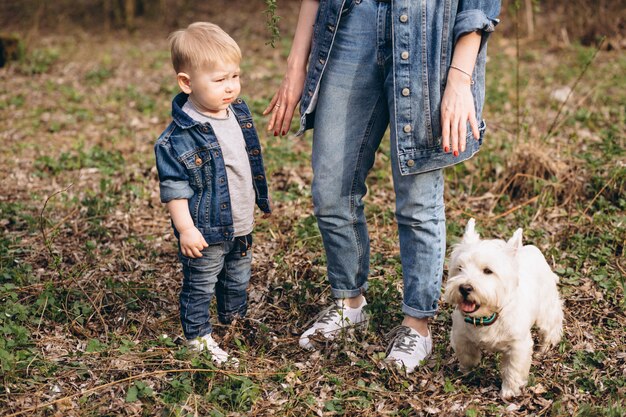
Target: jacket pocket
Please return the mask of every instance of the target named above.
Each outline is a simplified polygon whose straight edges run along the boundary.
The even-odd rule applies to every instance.
[[[186,168],[188,173],[191,187],[196,191],[199,191],[208,186],[212,178],[211,165],[211,154],[209,149],[201,148],[188,153],[183,156],[182,161]]]

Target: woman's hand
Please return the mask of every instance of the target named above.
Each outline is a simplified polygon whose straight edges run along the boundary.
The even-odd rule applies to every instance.
[[[288,70],[278,90],[273,97],[268,107],[264,110],[263,115],[271,114],[267,129],[268,133],[273,130],[275,136],[280,135],[286,135],[290,128],[295,109],[301,98],[306,75],[306,68],[296,70]]]
[[[273,130],[274,136],[281,135],[286,135],[290,128],[295,109],[301,98],[304,87],[308,57],[311,45],[315,20],[320,0],[302,0],[296,29],[290,53],[287,62],[287,70],[280,87],[263,113],[264,116],[272,113],[267,128],[268,133]]]
[[[441,105],[442,139],[442,145],[445,153],[451,151],[455,157],[461,152],[465,151],[466,145],[467,123],[468,119],[475,140],[480,138],[473,97],[471,90],[471,77],[463,72],[451,67],[449,70],[447,82],[444,92]]]

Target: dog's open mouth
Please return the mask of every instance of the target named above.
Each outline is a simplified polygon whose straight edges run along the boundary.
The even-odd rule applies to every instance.
[[[469,314],[470,314],[476,311],[480,308],[480,305],[476,303],[470,301],[464,300],[459,305],[460,310],[464,313]]]

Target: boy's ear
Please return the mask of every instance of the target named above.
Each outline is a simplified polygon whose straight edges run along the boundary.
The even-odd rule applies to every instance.
[[[180,89],[186,94],[190,94],[192,91],[190,83],[190,77],[187,73],[181,72],[180,71],[177,75],[177,81]]]

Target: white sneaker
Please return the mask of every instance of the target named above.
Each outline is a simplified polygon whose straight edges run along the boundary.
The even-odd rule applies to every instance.
[[[310,338],[313,334],[317,334],[329,340],[333,340],[338,333],[343,329],[353,326],[367,326],[368,320],[367,315],[363,309],[367,304],[364,297],[361,305],[356,308],[352,308],[345,305],[343,300],[338,300],[331,306],[323,311],[317,316],[313,325],[300,336],[299,343],[301,347],[310,350],[315,349],[315,344]]]
[[[227,352],[220,348],[216,341],[213,339],[210,333],[192,340],[188,341],[188,345],[190,349],[198,352],[207,351],[211,354],[211,358],[216,364],[220,365],[228,362],[232,363],[235,367],[238,366],[238,360],[229,356]]]
[[[386,362],[395,364],[399,368],[405,367],[407,373],[411,373],[419,366],[421,362],[429,357],[432,352],[432,338],[430,333],[426,336],[422,336],[415,330],[409,327],[400,325],[393,329],[389,334],[393,339],[390,344],[387,355]]]

